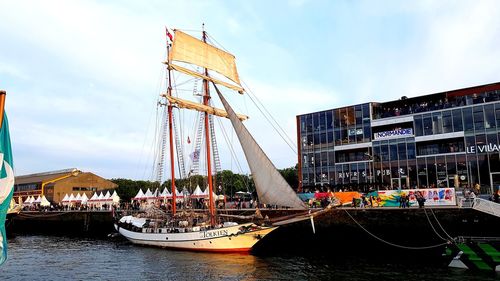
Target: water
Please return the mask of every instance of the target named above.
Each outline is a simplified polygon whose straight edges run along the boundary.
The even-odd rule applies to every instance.
[[[327,255],[305,257],[294,255],[256,256],[247,254],[219,254],[186,252],[136,246],[122,240],[99,240],[83,238],[70,238],[47,236],[19,236],[9,239],[9,259],[0,269],[0,280],[206,280],[410,280],[499,280],[500,275],[489,272],[475,272],[446,268],[441,265],[399,264],[381,262],[376,259],[366,260],[349,258],[348,260],[341,258],[341,253],[332,253]]]

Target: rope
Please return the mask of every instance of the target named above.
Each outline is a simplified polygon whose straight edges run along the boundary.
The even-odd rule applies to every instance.
[[[452,241],[456,240],[452,238],[444,229],[440,223],[432,209],[430,209],[431,212],[434,217],[434,218],[445,235]]]
[[[64,215],[70,213],[68,212],[60,212],[62,213],[49,214],[45,213],[41,215],[28,214],[24,213],[20,213],[17,215],[21,217],[32,218],[49,217],[55,217]]]
[[[435,248],[443,246],[449,244],[449,242],[441,243],[436,245],[417,247],[405,246],[392,243],[382,239],[375,235],[370,232],[366,229],[353,218],[351,214],[345,209],[344,210],[348,215],[357,225],[371,236],[380,241],[386,244],[399,248],[413,250],[423,250]]]
[[[220,119],[218,117],[217,120],[221,129],[222,134],[224,138],[224,139],[228,145],[231,156],[231,159],[235,161],[238,170],[242,175],[243,173],[243,171],[240,163],[237,157],[236,158],[236,153],[232,144],[233,143],[229,141],[226,131]],[[245,176],[243,181],[248,192],[250,191],[249,186],[249,182],[247,176],[246,178]]]
[[[430,219],[428,215],[425,208],[424,207],[424,212],[429,223],[435,234],[441,239],[446,241],[447,239],[444,238],[438,233],[430,220]]]
[[[255,94],[253,94],[249,87],[244,82],[246,89],[247,87],[247,92],[250,99],[265,118],[273,128],[294,153],[297,154],[297,152],[292,144],[293,144],[293,142],[284,130],[269,112]],[[256,100],[257,100],[259,104],[252,98],[252,94]],[[260,108],[263,107],[264,111]],[[261,107],[258,107],[260,103]]]

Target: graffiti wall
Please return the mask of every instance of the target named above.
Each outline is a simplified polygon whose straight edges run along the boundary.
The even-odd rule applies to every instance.
[[[456,205],[455,188],[431,188],[429,189],[421,189],[399,190],[394,190],[378,191],[377,194],[380,199],[379,206],[394,207],[399,207],[400,203],[400,199],[403,195],[408,197],[410,206],[418,206],[417,198],[417,194],[420,193],[423,198],[425,198],[425,206],[447,206]]]

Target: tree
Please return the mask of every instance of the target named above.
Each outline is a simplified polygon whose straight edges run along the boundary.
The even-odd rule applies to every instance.
[[[291,187],[296,190],[298,187],[299,182],[298,177],[298,169],[296,164],[295,167],[286,168],[284,169],[278,170]]]

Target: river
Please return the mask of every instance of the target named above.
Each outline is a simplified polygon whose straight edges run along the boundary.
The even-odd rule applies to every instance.
[[[121,239],[107,240],[45,236],[18,236],[9,239],[9,256],[7,261],[0,269],[0,280],[150,280],[406,280],[451,280],[455,281],[470,280],[498,280],[499,275],[491,272],[474,272],[447,268],[441,265],[415,264],[399,264],[395,262],[383,262],[377,259],[370,260],[353,258],[343,259],[341,253],[327,253],[322,255],[305,257],[294,255],[257,256],[249,254],[220,254],[187,252],[135,246]]]

